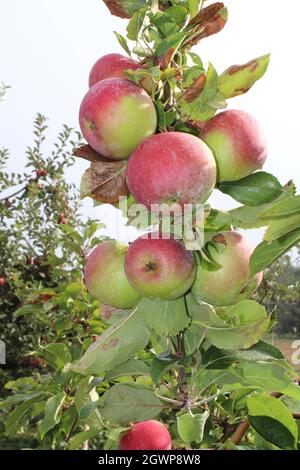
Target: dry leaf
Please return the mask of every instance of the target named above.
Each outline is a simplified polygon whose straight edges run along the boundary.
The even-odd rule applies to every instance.
[[[99,202],[112,204],[118,202],[120,196],[127,196],[129,192],[126,183],[125,177],[126,163],[123,161],[115,161],[109,160],[96,152],[90,146],[86,145],[75,150],[74,155],[85,159],[91,162],[90,168],[86,170],[82,177],[81,184],[81,196],[84,197],[90,196],[91,197]]]
[[[201,10],[198,15],[191,20],[190,25],[194,26],[193,31],[197,35],[191,39],[188,43],[188,45],[195,45],[202,39],[217,33],[223,29],[226,23],[227,19],[227,10],[222,2],[217,2]]]
[[[190,102],[192,101],[202,92],[206,82],[206,73],[202,73],[198,78],[194,80],[193,84],[186,90],[182,97],[183,97],[185,101]]]

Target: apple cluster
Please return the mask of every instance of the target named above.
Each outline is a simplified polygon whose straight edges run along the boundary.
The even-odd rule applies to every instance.
[[[231,110],[220,113],[200,126],[200,136],[174,131],[158,133],[156,109],[148,93],[153,89],[149,80],[143,77],[138,85],[129,80],[126,71],[139,69],[145,66],[119,54],[109,54],[99,59],[92,68],[89,79],[89,90],[83,100],[80,109],[80,124],[82,132],[88,143],[94,150],[110,161],[126,160],[126,184],[135,201],[150,209],[153,204],[178,204],[205,203],[216,185],[221,182],[238,180],[261,168],[267,156],[267,146],[261,127],[252,116],[243,111]],[[254,249],[244,235],[231,230],[215,234],[211,237],[210,253],[219,269],[209,270],[200,264],[192,251],[187,250],[182,241],[167,237],[161,232],[151,233],[141,237],[128,246],[113,240],[105,241],[96,246],[88,257],[84,272],[84,278],[87,290],[101,302],[103,313],[117,309],[130,309],[136,306],[142,297],[176,300],[191,290],[197,299],[219,307],[231,305],[252,294],[262,281],[262,272],[251,277],[249,265],[251,255]],[[172,448],[171,437],[166,427],[158,421],[150,420],[134,424],[120,437],[119,450],[168,450]]]
[[[126,74],[128,70],[134,71],[145,66],[119,54],[108,54],[97,61],[90,72],[89,89],[81,104],[79,117],[82,133],[91,147],[109,160],[128,160],[126,170],[126,183],[135,200],[151,209],[151,204],[174,203],[181,204],[204,203],[219,182],[238,180],[261,168],[267,156],[267,147],[263,131],[255,119],[245,111],[231,110],[221,112],[201,126],[200,137],[181,132],[169,132],[157,133],[157,117],[155,107],[148,93],[149,83],[144,77],[139,85],[129,80]],[[173,300],[184,296],[191,288],[196,298],[216,306],[231,305],[255,291],[262,279],[262,273],[250,278],[249,260],[254,249],[244,235],[233,231],[217,233],[212,238],[215,261],[221,268],[209,271],[197,263],[193,252],[187,250],[181,240],[169,239],[161,233],[153,233],[135,240],[129,247],[115,241],[106,241],[98,245],[88,257],[85,269],[85,282],[88,290],[105,305],[121,309],[129,309],[135,306],[141,297],[159,298]]]

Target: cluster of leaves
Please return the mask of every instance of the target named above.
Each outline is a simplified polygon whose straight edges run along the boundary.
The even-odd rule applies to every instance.
[[[56,283],[38,289],[36,294],[46,296],[37,304],[41,317],[52,319],[53,339],[39,344],[33,356],[43,361],[44,369],[31,376],[10,381],[5,388],[14,392],[0,402],[0,409],[4,410],[6,435],[22,434],[25,430],[37,441],[31,447],[75,449],[83,447],[112,449],[117,447],[120,434],[133,422],[158,417],[169,426],[175,448],[297,449],[299,445],[299,416],[300,390],[296,375],[279,350],[263,340],[264,335],[274,327],[275,317],[254,300],[241,299],[236,305],[218,309],[196,300],[191,293],[175,301],[159,301],[143,298],[135,309],[128,311],[107,311],[100,305],[105,321],[100,317],[99,304],[89,297],[81,281],[81,268],[85,254],[99,240],[95,235],[97,224],[92,223],[80,231],[75,221],[69,224],[61,224],[63,246],[67,246],[68,270],[58,255],[44,258],[41,266],[51,264]],[[159,118],[159,131],[178,130],[197,134],[202,122],[226,106],[226,100],[247,91],[266,70],[269,58],[265,56],[241,66],[232,66],[219,76],[211,64],[205,69],[199,56],[191,52],[190,48],[204,38],[221,30],[226,23],[227,12],[221,1],[204,8],[201,0],[161,2],[104,0],[113,13],[130,19],[127,29],[128,39],[135,43],[131,51],[125,38],[117,34],[119,42],[129,54],[138,56],[143,67],[128,76],[133,80],[149,79]],[[234,228],[267,227],[263,241],[256,249],[251,259],[252,275],[268,267],[300,241],[300,203],[292,183],[282,186],[274,176],[264,172],[258,172],[239,181],[223,183],[217,188],[243,205],[231,211],[221,212],[206,206],[205,235],[208,242],[198,255],[208,269],[216,269],[210,238],[217,232]],[[93,185],[89,178],[82,188],[99,202],[117,202],[116,186],[124,192],[123,167],[114,168],[109,161],[96,159],[89,147],[82,147],[75,153],[93,162]],[[22,235],[22,253],[29,249]],[[20,305],[16,317],[26,314]],[[26,313],[33,313],[32,304]],[[34,245],[38,247],[39,240],[34,239]]]

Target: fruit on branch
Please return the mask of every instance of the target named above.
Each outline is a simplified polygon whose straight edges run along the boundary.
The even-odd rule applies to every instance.
[[[98,82],[110,78],[127,78],[126,74],[126,70],[135,70],[142,67],[131,59],[127,57],[117,53],[111,53],[113,54],[108,54],[100,58],[94,65],[91,70],[89,78],[89,87],[91,87]]]
[[[178,132],[168,132],[151,136],[138,146],[129,159],[126,172],[127,183],[131,193],[137,201],[149,207],[153,204],[176,203],[183,205],[188,203],[205,202],[214,188],[216,180],[216,164],[212,152],[202,140],[190,134]]]
[[[111,78],[97,83],[88,91],[81,104],[79,117],[80,125],[83,134],[90,146],[100,153],[109,158],[118,160],[127,159],[135,148],[146,138],[155,133],[157,122],[156,112],[153,104],[150,98],[144,90],[135,84],[125,79]]]
[[[252,115],[240,110],[228,110],[218,114],[207,122],[202,130],[200,136],[207,144],[213,152],[217,163],[218,171],[218,181],[230,181],[237,180],[249,175],[263,166],[267,156],[267,143],[262,128]]]
[[[130,430],[126,431],[121,437],[119,444],[119,450],[172,450],[172,443],[170,434],[165,425],[155,420],[148,420],[133,425]]]
[[[5,285],[6,283],[6,282],[5,278],[1,277],[0,278],[0,287]]]
[[[170,236],[159,233],[150,233],[139,238],[130,245],[125,260],[125,269],[127,277],[134,288],[144,296],[154,298],[159,298],[172,300],[180,297],[186,293],[191,287],[194,281],[196,273],[195,259],[193,253],[185,249],[183,243],[177,240],[168,238],[162,238]]]
[[[46,177],[48,175],[48,171],[44,169],[39,169],[37,170],[36,171],[36,175],[38,178],[42,177]]]
[[[138,69],[145,68],[145,65],[135,62],[131,59],[127,57],[117,53],[111,53],[113,54],[108,54],[100,58],[94,65],[91,70],[89,78],[89,87],[91,87],[95,84],[105,79],[113,78],[117,78],[130,79],[125,73],[129,70],[134,71]],[[150,95],[153,90],[154,83],[150,77],[144,77],[140,79],[139,83]]]
[[[88,258],[84,272],[84,278],[86,287],[91,294],[103,303],[115,307],[122,309],[128,309],[134,306],[139,301],[140,296],[128,281],[124,269],[124,262],[128,247],[115,241],[106,241],[97,245]]]
[[[248,296],[254,292],[262,281],[263,272],[250,277],[250,271],[249,264],[254,248],[245,236],[234,231],[228,231],[219,233],[211,238],[215,245],[206,246],[215,263],[219,264],[221,268],[214,270],[209,270],[204,266],[198,264],[196,280],[194,284],[192,290],[197,299],[216,306],[226,306],[234,304],[247,294]]]

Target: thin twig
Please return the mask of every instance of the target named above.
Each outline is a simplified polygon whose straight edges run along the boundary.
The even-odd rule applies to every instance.
[[[174,405],[174,406],[181,407],[183,406],[183,402],[181,402],[177,400],[171,399],[167,397],[162,396],[156,393],[156,396],[160,399]]]
[[[3,201],[4,201],[8,200],[26,190],[27,188],[27,183],[26,185],[22,187],[22,188],[11,194],[10,195],[3,198],[0,198],[0,202]]]
[[[219,396],[220,393],[219,392],[207,398],[202,400],[195,403],[194,406],[200,406],[209,402],[215,399]]]

